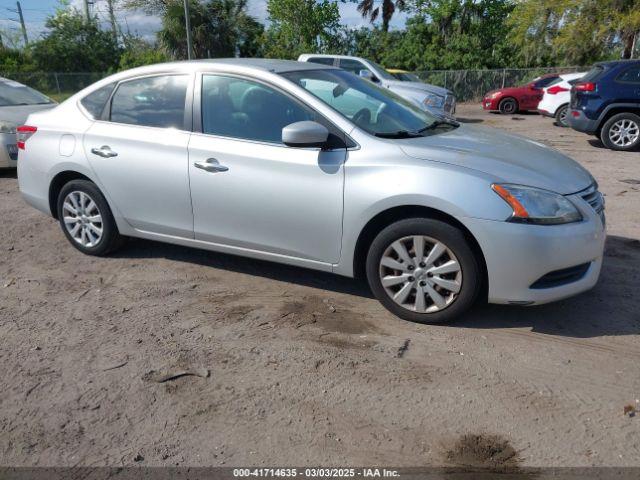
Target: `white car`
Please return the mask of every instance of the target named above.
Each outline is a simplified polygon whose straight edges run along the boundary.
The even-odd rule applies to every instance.
[[[58,104],[43,94],[16,81],[0,77],[0,168],[15,168],[17,164],[18,150],[16,143],[16,128],[26,122],[27,117],[32,113],[42,110],[51,108]]]
[[[382,87],[390,90],[401,97],[415,104],[422,109],[430,113],[447,118],[454,119],[456,104],[454,93],[445,88],[418,81],[403,81],[395,77],[383,67],[368,59],[351,56],[319,54],[303,54],[299,56],[298,61],[334,66],[341,68],[373,82]]]
[[[568,127],[566,119],[570,100],[570,93],[572,85],[580,80],[587,72],[577,72],[560,75],[560,77],[543,89],[543,98],[539,103],[537,109],[540,114],[550,117],[555,117],[557,126]]]

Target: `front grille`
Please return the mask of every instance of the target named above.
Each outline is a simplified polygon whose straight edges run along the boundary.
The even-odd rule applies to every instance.
[[[530,287],[532,289],[543,289],[556,287],[568,284],[579,280],[585,276],[590,266],[590,262],[563,269],[550,272],[536,280]]]
[[[605,207],[605,203],[604,196],[598,191],[597,184],[594,183],[588,188],[578,193],[594,210],[600,217],[604,226],[605,223],[605,217],[604,213]]]

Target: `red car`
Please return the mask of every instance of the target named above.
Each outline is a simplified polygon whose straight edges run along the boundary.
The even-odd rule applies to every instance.
[[[548,74],[537,78],[527,84],[517,87],[509,87],[491,91],[486,94],[482,101],[483,110],[498,111],[503,114],[513,114],[519,111],[536,110],[538,104],[543,97],[543,93],[542,89],[559,77],[559,74]]]

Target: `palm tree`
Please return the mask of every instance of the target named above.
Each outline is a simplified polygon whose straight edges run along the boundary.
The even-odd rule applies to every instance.
[[[401,10],[405,8],[405,0],[382,0],[382,3],[379,7],[374,5],[375,0],[363,0],[358,4],[357,8],[364,18],[368,17],[373,24],[381,13],[383,31],[387,32],[389,28],[389,24],[392,17],[396,10],[396,9]]]

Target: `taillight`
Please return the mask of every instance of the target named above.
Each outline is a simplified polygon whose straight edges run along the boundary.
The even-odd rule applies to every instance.
[[[592,92],[596,90],[596,84],[592,82],[585,82],[583,83],[579,83],[574,86],[575,90],[578,91]]]
[[[555,86],[549,87],[546,91],[548,94],[555,95],[561,92],[565,92],[570,90],[568,89],[558,85]]]
[[[24,150],[25,148],[25,142],[37,131],[37,127],[33,126],[26,125],[22,125],[17,128],[17,148]]]

